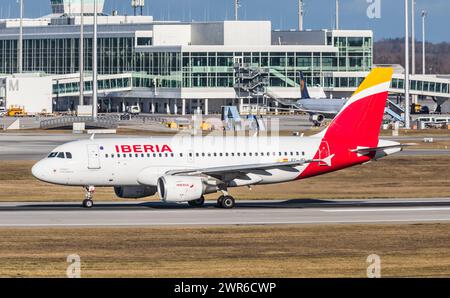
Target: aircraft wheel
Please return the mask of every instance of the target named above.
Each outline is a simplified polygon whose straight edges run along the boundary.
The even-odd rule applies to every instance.
[[[235,207],[235,199],[231,196],[225,196],[222,201],[221,203],[221,207],[225,209],[231,209]]]
[[[218,198],[217,203],[217,207],[220,207],[221,209],[223,201],[225,197],[226,196],[222,195]]]
[[[205,201],[204,197],[202,197],[196,200],[189,201],[188,204],[192,207],[200,207],[204,205]]]
[[[83,207],[89,209],[93,207],[93,201],[89,199],[84,199],[82,205],[83,203]]]

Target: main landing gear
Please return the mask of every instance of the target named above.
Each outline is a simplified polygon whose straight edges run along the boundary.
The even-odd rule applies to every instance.
[[[223,191],[224,194],[219,197],[217,201],[217,207],[225,209],[231,209],[235,207],[235,199],[231,196],[225,191]],[[189,206],[194,207],[201,207],[205,204],[205,200],[203,196],[197,200],[193,200],[188,202]]]
[[[93,186],[87,186],[89,187],[85,187],[85,198],[82,203],[82,205],[83,207],[88,209],[92,208],[94,204],[93,203],[93,195],[95,191],[95,187]]]
[[[227,209],[231,209],[235,207],[235,199],[231,196],[230,196],[226,190],[223,190],[223,195],[220,196],[217,201],[217,206],[220,208]]]

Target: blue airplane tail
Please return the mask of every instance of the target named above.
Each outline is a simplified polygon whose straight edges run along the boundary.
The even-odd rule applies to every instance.
[[[299,75],[300,79],[300,85],[301,95],[301,99],[310,99],[310,96],[308,90],[306,81],[304,77],[303,72],[300,71]]]

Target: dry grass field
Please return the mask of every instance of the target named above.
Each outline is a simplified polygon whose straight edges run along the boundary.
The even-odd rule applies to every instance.
[[[92,228],[58,229],[0,229],[0,277],[64,277],[68,264],[65,260],[69,254],[78,254],[81,258],[81,277],[365,277],[368,264],[366,260],[369,254],[378,254],[381,258],[381,277],[450,277],[450,224],[418,224],[413,225],[334,225],[312,226],[250,226],[167,228]]]
[[[447,168],[450,164],[450,156],[419,156],[399,157],[393,156],[376,162],[317,177],[295,182],[264,186],[255,186],[251,191],[247,188],[240,188],[232,189],[231,193],[237,198],[244,199],[289,199],[358,198],[391,198],[414,197],[450,197],[450,172]],[[0,161],[0,190],[0,201],[74,201],[81,200],[83,196],[83,190],[78,187],[70,187],[56,186],[40,182],[31,176],[30,170],[34,162],[30,161]],[[97,200],[112,200],[116,198],[111,188],[98,188],[95,198]],[[208,195],[208,199],[216,199],[217,195]]]

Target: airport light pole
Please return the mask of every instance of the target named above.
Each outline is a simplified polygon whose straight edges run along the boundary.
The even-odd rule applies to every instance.
[[[413,76],[416,72],[416,68],[415,51],[415,7],[416,1],[414,0],[412,0],[411,5],[411,17],[412,21],[411,26],[411,38],[412,42],[411,46],[412,58],[412,65],[411,72]]]
[[[405,127],[406,129],[410,129],[410,109],[409,86],[409,33],[409,6],[408,4],[409,0],[405,0],[405,55],[405,74],[404,79],[405,101]]]
[[[425,30],[425,20],[427,16],[427,12],[426,10],[422,10],[422,74],[426,74],[426,51],[426,47]]]
[[[299,31],[303,31],[303,0],[298,0],[298,29]]]
[[[94,18],[93,39],[93,60],[92,58],[93,64],[93,77],[92,92],[93,90],[92,97],[92,117],[95,122],[97,119],[97,100],[98,102],[97,93],[97,86],[98,88],[97,81],[97,21],[98,23],[97,16],[97,0],[94,0]]]
[[[411,25],[411,36],[412,44],[411,42],[412,62],[412,67],[411,71],[412,75],[416,75],[416,47],[415,28],[415,24],[416,20],[415,16],[416,8],[416,0],[412,0],[411,15],[412,22]],[[414,104],[418,104],[418,96],[416,95],[412,95],[412,99]]]
[[[19,7],[20,13],[20,17],[19,32],[18,51],[17,63],[18,65],[18,73],[22,73],[23,71],[23,0],[19,0],[20,9]]]
[[[81,0],[80,3],[81,6],[80,9],[81,18],[80,23],[80,32],[79,53],[79,66],[80,76],[79,89],[80,93],[79,100],[79,105],[84,105],[84,0]]]
[[[335,29],[338,30],[339,30],[339,0],[336,0],[336,14],[335,12],[336,16],[335,16],[336,18]]]
[[[238,12],[240,5],[240,0],[234,0],[234,13],[235,21],[237,21],[239,17],[238,16]]]

